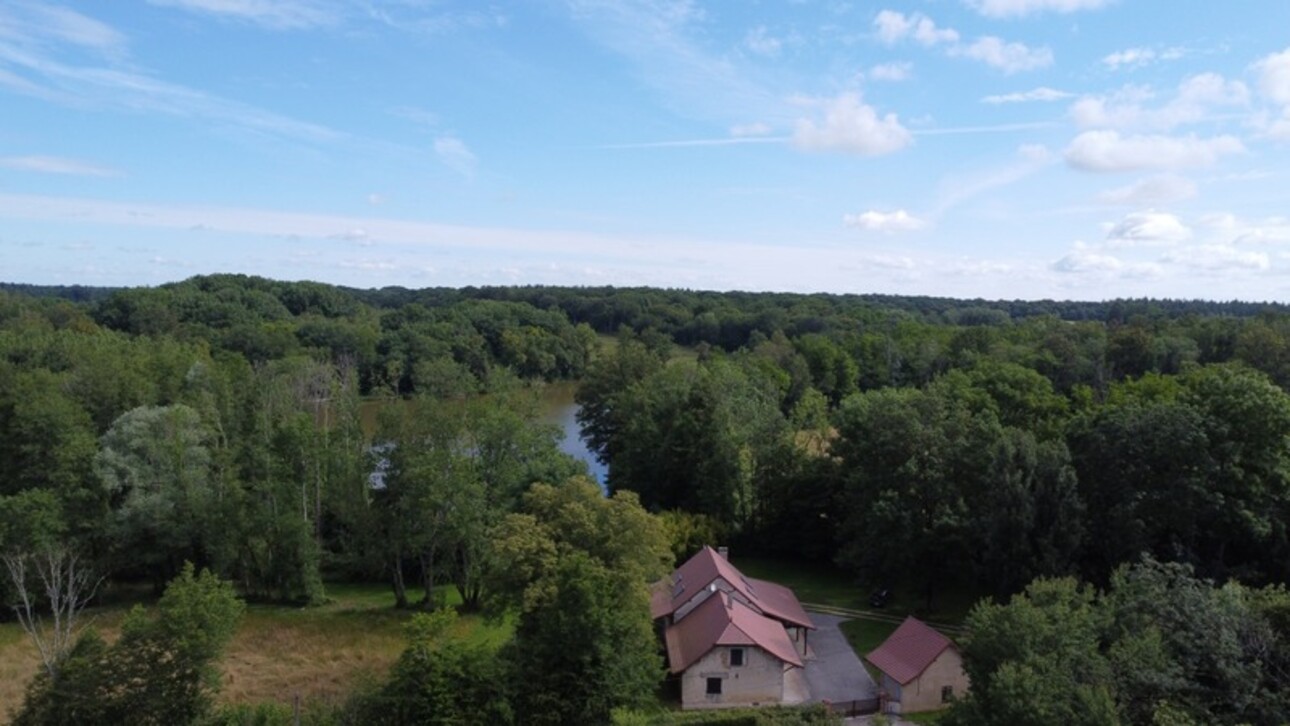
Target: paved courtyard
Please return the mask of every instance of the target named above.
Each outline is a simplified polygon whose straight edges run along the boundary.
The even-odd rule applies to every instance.
[[[809,635],[809,643],[813,657],[806,661],[804,670],[811,694],[810,702],[827,701],[837,703],[876,698],[878,688],[838,627],[845,619],[837,616],[811,612],[810,617],[818,628]]]

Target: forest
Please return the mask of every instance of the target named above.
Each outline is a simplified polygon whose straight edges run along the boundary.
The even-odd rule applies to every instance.
[[[648,585],[704,544],[728,543],[738,552],[831,566],[859,588],[899,587],[919,614],[946,613],[946,599],[969,597],[962,648],[973,687],[940,724],[1285,724],[1290,717],[1290,308],[1279,304],[1138,299],[1097,302],[959,300],[914,297],[555,287],[366,290],[215,274],[151,288],[0,286],[0,576],[6,616],[38,636],[40,664],[9,717],[17,723],[176,723],[291,723],[288,703],[232,704],[219,699],[221,656],[248,606],[321,607],[343,583],[381,583],[409,616],[400,652],[389,671],[335,703],[304,704],[308,723],[672,724],[657,695],[665,672],[648,614]],[[537,417],[535,391],[554,381],[576,381],[582,434],[609,472],[602,490]],[[147,592],[110,639],[69,619],[121,586]],[[463,617],[505,624],[500,642],[481,644],[454,635]],[[831,723],[825,711],[742,717],[741,723]]]

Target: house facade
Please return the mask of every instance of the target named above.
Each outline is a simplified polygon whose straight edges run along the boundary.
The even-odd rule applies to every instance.
[[[911,713],[944,708],[955,699],[965,695],[970,683],[963,669],[961,653],[955,644],[941,633],[913,617],[908,617],[880,646],[866,656],[867,660],[882,672],[880,687],[886,698],[888,711],[895,713]]]
[[[794,669],[802,669],[812,623],[791,590],[773,583],[745,577],[721,554],[707,546],[665,580],[655,584],[652,611],[666,644],[669,670],[679,678],[683,708],[714,708],[785,703],[789,698],[785,687]]]

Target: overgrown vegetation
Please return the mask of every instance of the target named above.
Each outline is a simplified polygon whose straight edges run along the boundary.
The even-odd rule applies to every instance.
[[[1276,587],[1290,575],[1290,318],[1283,306],[1148,300],[1093,303],[958,301],[924,298],[545,288],[361,291],[218,274],[154,288],[0,291],[0,548],[13,563],[60,551],[110,583],[140,583],[160,594],[192,563],[226,582],[247,602],[318,606],[329,598],[325,581],[386,582],[400,609],[459,607],[465,620],[487,612],[515,624],[497,642],[477,648],[426,622],[379,664],[398,663],[352,701],[421,721],[428,714],[486,713],[501,723],[522,712],[526,723],[606,722],[614,708],[645,709],[661,674],[643,595],[645,584],[703,544],[720,540],[810,601],[854,608],[876,587],[897,587],[896,608],[955,619],[978,596],[989,598],[969,618],[973,647],[989,637],[992,608],[1021,608],[1055,582],[1087,596],[1097,627],[1056,633],[1068,643],[1093,638],[1079,682],[1021,652],[973,665],[982,705],[1020,688],[1048,700],[1030,706],[1068,713],[1057,693],[1079,693],[1080,713],[1097,723],[1286,721],[1284,663],[1286,617]],[[590,445],[609,468],[609,497],[577,477],[584,467],[557,451],[555,431],[538,423],[528,384],[557,379],[579,380],[580,419]],[[54,672],[106,657],[126,661],[166,640],[133,615],[117,643],[71,638],[50,653]],[[1142,607],[1125,616],[1126,582],[1165,570],[1171,573],[1155,595],[1187,603],[1183,614]],[[1165,623],[1188,634],[1233,632],[1225,643],[1123,640],[1105,621],[1146,631]],[[47,666],[23,713],[50,713],[55,678]],[[1227,659],[1224,674],[1194,670],[1188,649]],[[29,570],[0,584],[6,602],[32,591]],[[363,428],[362,405],[397,398],[374,427]],[[487,678],[518,684],[493,699],[474,687]],[[214,714],[276,720],[280,709]],[[208,705],[213,680],[191,689]],[[31,612],[57,604],[46,591]],[[954,710],[968,719],[973,700]]]

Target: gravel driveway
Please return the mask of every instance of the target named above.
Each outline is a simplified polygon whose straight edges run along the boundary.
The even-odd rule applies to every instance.
[[[813,612],[809,614],[818,629],[809,634],[809,641],[814,657],[805,663],[805,674],[811,690],[811,702],[827,701],[836,703],[875,698],[878,690],[876,685],[838,627],[846,618]]]

